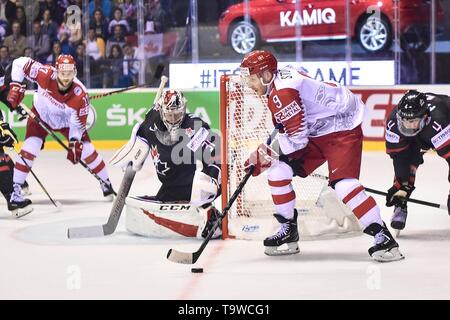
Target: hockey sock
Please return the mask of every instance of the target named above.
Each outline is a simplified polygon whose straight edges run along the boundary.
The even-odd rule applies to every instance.
[[[84,142],[82,157],[83,160],[90,169],[95,173],[104,181],[108,181],[109,179],[108,174],[105,163],[104,162],[102,158],[97,152],[91,142]]]
[[[365,228],[373,223],[377,223],[383,226],[383,222],[380,215],[380,210],[373,197],[367,195],[363,187],[357,179],[344,179],[335,184],[334,188],[339,198],[350,208],[361,224]]]
[[[287,219],[292,219],[294,214],[295,200],[296,196],[291,183],[293,175],[292,168],[284,162],[280,162],[273,166],[269,169],[268,176],[268,181],[271,191],[273,202],[276,208],[276,212],[282,216]]]

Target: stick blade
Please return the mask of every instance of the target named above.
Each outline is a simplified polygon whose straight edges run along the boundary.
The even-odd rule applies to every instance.
[[[89,226],[85,227],[79,227],[69,228],[68,231],[67,235],[69,239],[78,238],[83,238],[100,237],[105,235],[103,228],[103,226]]]
[[[170,248],[167,254],[167,259],[172,262],[182,264],[194,264],[198,258],[198,255],[196,258],[195,253],[187,253],[178,251]]]

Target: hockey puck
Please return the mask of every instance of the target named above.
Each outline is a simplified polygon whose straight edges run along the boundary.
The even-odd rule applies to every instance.
[[[203,268],[192,268],[191,271],[193,273],[203,273]]]

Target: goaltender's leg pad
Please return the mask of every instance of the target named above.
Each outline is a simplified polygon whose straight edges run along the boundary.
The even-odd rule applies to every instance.
[[[146,197],[130,196],[126,198],[126,226],[128,231],[142,236],[162,238],[177,238],[192,237],[201,238],[201,233],[205,222],[205,218],[198,211],[196,206],[189,203],[166,203],[155,201],[153,197]]]

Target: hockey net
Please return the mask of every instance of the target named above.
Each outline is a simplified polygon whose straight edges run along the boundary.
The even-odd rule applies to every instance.
[[[266,98],[258,96],[255,92],[243,84],[239,76],[221,76],[220,100],[221,108],[220,122],[222,138],[221,144],[222,178],[222,207],[223,209],[245,174],[243,166],[244,162],[260,143],[265,142],[273,130],[273,126]],[[300,239],[334,238],[341,235],[352,235],[359,234],[360,228],[359,223],[350,210],[338,199],[326,180],[327,170],[325,165],[316,170],[312,175],[306,178],[294,177],[292,182],[296,197],[296,207],[299,214],[298,220]],[[257,177],[251,177],[229,211],[223,223],[223,236],[241,239],[259,240],[273,234],[279,225],[274,218],[275,208],[273,203],[265,172]]]

